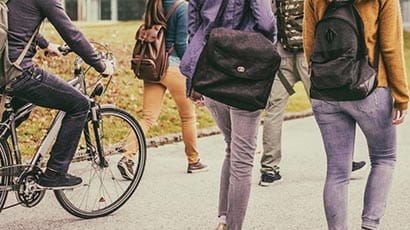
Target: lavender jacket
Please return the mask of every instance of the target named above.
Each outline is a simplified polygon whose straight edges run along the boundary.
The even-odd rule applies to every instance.
[[[187,77],[187,95],[190,91],[191,85],[191,80],[196,68],[199,57],[206,43],[205,37],[211,29],[222,2],[222,0],[189,0],[189,5],[188,9],[189,13],[188,20],[189,43],[181,62],[180,67],[181,72]],[[262,33],[275,43],[277,35],[276,20],[272,12],[271,5],[272,0],[229,0],[222,21],[222,27],[231,28],[246,31],[257,31]]]

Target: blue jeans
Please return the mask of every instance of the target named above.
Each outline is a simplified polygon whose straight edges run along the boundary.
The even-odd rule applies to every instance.
[[[371,171],[368,178],[364,196],[364,205],[362,215],[362,226],[371,229],[377,229],[381,218],[384,213],[387,196],[391,186],[396,158],[396,130],[392,122],[393,101],[389,88],[377,88],[373,93],[363,100],[338,102],[334,101],[325,101],[312,99],[312,105],[315,117],[321,132],[327,156],[327,175],[324,190],[324,205],[329,230],[347,230],[347,199],[348,187],[352,166],[352,162],[355,139],[356,123],[360,127],[366,138],[368,146],[371,164]]]
[[[256,148],[257,134],[260,120],[261,110],[249,111],[236,108],[221,103],[209,98],[205,98],[205,104],[212,115],[223,135],[226,145],[226,153],[222,168],[221,175],[219,201],[219,216],[226,216],[227,226],[227,230],[238,230],[242,229],[242,225],[244,220],[248,204],[250,194],[253,163]]]
[[[63,172],[67,172],[80,138],[82,130],[85,124],[90,106],[89,101],[82,93],[61,79],[39,68],[32,67],[25,70],[22,75],[13,81],[11,87],[11,94],[13,97],[13,108],[28,102],[43,107],[60,110],[67,113],[64,118],[56,140],[52,148],[50,158],[46,166],[54,171]]]

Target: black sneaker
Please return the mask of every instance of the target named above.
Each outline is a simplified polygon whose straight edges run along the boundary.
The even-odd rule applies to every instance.
[[[363,168],[366,164],[366,163],[365,161],[361,161],[357,162],[353,161],[352,164],[352,172],[354,172]]]
[[[265,173],[261,175],[261,179],[259,183],[260,186],[264,186],[265,187],[273,184],[277,184],[278,182],[282,181],[282,178],[279,172],[280,171],[275,171],[272,173]]]
[[[58,172],[57,171],[55,176],[49,176],[45,174],[44,173],[39,176],[38,184],[40,188],[57,190],[58,189],[69,189],[81,184],[83,180],[79,177],[74,176],[67,173]]]
[[[132,180],[132,179],[134,176],[134,172],[133,168],[134,164],[133,160],[129,159],[126,157],[122,157],[118,163],[118,165],[117,166],[123,178],[127,180]]]

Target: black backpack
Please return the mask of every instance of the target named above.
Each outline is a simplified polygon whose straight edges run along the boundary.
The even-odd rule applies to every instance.
[[[311,57],[311,80],[312,84],[311,91],[311,97],[316,99],[336,101],[343,101],[358,100],[366,98],[377,86],[377,79],[378,47],[376,47],[376,55],[374,66],[370,66],[368,59],[368,54],[365,42],[364,29],[363,21],[354,5],[354,0],[347,1],[335,1],[329,4],[322,19],[317,24],[315,30],[314,51]]]

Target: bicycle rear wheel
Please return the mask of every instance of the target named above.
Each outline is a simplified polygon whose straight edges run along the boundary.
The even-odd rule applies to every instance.
[[[138,123],[131,115],[120,109],[116,108],[102,107],[97,113],[99,118],[98,127],[93,126],[92,120],[88,121],[80,141],[78,149],[70,166],[69,173],[74,175],[79,176],[83,179],[83,185],[72,190],[57,190],[55,193],[57,199],[64,209],[75,216],[82,218],[93,218],[105,216],[115,211],[123,205],[131,196],[137,187],[142,177],[146,160],[146,145],[143,132]],[[119,163],[125,153],[132,159],[133,163],[129,168],[132,172],[126,180],[120,171]],[[102,151],[105,159],[102,165],[97,151]],[[97,143],[101,143],[102,150]],[[96,140],[96,136],[101,137]]]
[[[9,175],[10,168],[7,168],[7,166],[10,166],[10,150],[8,145],[6,141],[2,140],[4,141],[0,141],[0,188],[5,188],[9,185],[11,181],[11,177]],[[6,202],[8,191],[1,191],[3,189],[0,189],[0,211],[0,213]]]

